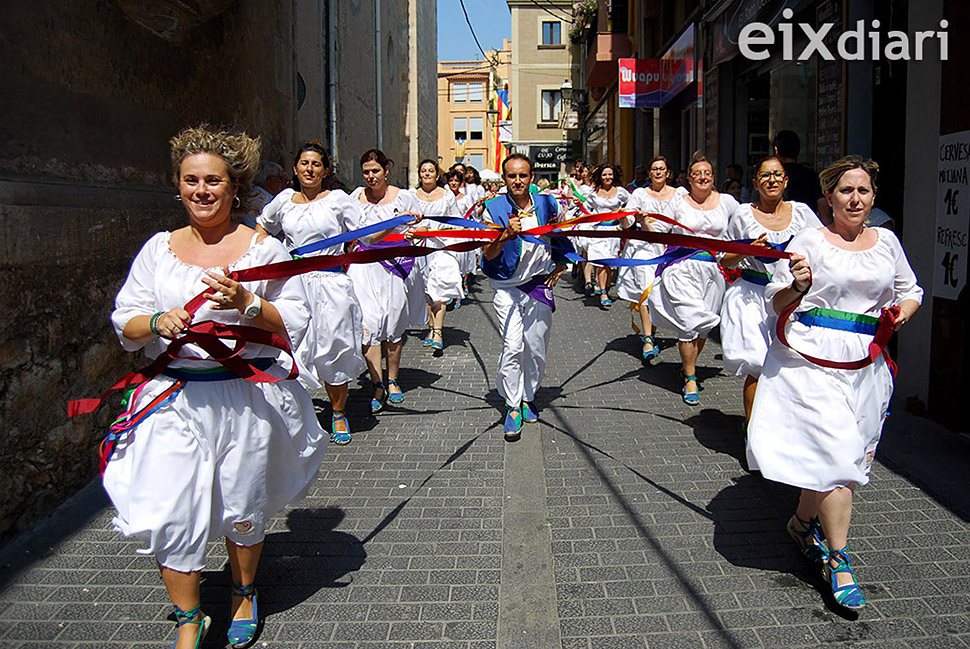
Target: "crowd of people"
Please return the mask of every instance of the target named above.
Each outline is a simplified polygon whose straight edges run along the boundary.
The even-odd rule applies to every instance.
[[[359,156],[364,185],[347,194],[335,179],[333,163],[321,143],[309,140],[294,155],[292,186],[266,198],[254,189],[254,180],[286,177],[280,168],[260,164],[260,140],[203,127],[184,130],[171,140],[174,181],[188,220],[186,227],[153,235],[136,256],[110,319],[125,349],[156,359],[177,348],[164,371],[135,389],[124,417],[138,425],[138,434],[118,445],[106,465],[103,482],[117,510],[117,529],[146,543],[172,600],[179,632],[172,649],[198,648],[211,620],[200,611],[199,588],[207,540],[224,536],[232,573],[229,644],[237,649],[254,643],[260,624],[255,577],[268,519],[304,496],[321,463],[328,436],[321,428],[307,390],[324,388],[332,405],[329,440],[341,446],[353,440],[346,412],[349,384],[367,371],[373,415],[406,399],[398,381],[407,329],[428,327],[423,346],[444,353],[446,309],[467,297],[469,281],[479,270],[490,281],[502,342],[496,388],[505,401],[503,437],[513,443],[540,415],[535,398],[543,377],[555,308],[553,290],[568,267],[601,309],[611,309],[611,291],[630,304],[646,364],[660,356],[657,331],[676,338],[684,404],[700,404],[697,360],[711,332],[719,327],[726,370],[742,377],[749,465],[769,479],[799,487],[802,495],[787,529],[803,554],[824,572],[838,605],[857,610],[867,603],[851,569],[847,540],[854,488],[866,482],[892,389],[891,365],[882,354],[854,368],[883,324],[897,330],[917,311],[923,293],[893,232],[868,226],[879,166],[849,155],[821,172],[821,192],[831,215],[823,226],[813,206],[787,197],[790,163],[780,150],[757,163],[746,203],[716,189],[713,163],[697,154],[686,171],[686,186],[675,185],[667,159],[656,155],[625,187],[619,166],[574,164],[569,178],[546,188],[537,185],[529,157],[513,153],[502,163],[502,187],[482,187],[477,170],[457,164],[443,174],[434,159],[420,162],[418,186],[408,190],[388,183],[393,163],[377,148]],[[373,260],[267,279],[237,282],[237,271],[292,259],[310,260],[349,253],[374,254]],[[633,232],[671,233],[748,243],[741,253],[682,248],[623,235]],[[233,352],[248,370],[234,371],[198,331],[206,320],[249,339]],[[529,232],[588,214],[608,216],[572,227],[575,236],[547,236]],[[449,229],[488,231],[479,248],[456,246]],[[242,218],[260,198],[258,215],[250,228]],[[788,259],[758,255],[757,250],[789,252]],[[205,305],[193,311],[187,306],[200,290]]]

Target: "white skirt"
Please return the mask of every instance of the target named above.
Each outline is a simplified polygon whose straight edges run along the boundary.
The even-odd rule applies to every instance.
[[[587,242],[587,259],[593,262],[598,259],[615,259],[619,257],[620,249],[620,238],[590,238]],[[594,266],[601,267],[602,265],[593,263]]]
[[[759,382],[749,426],[747,456],[750,468],[760,470],[767,479],[814,491],[824,492],[853,483],[866,484],[889,404],[893,385],[890,371],[882,355],[870,366],[859,370],[840,370],[818,367],[776,341],[770,347]]]
[[[580,253],[584,253],[587,251],[589,243],[593,239],[582,236],[570,236],[566,238],[572,243],[575,250]]]
[[[460,273],[462,276],[475,273],[477,269],[479,261],[480,249],[455,253],[450,254],[456,254],[459,262]]]
[[[653,285],[655,278],[656,265],[619,267],[616,285],[619,298],[638,303],[643,292]],[[664,246],[631,239],[622,250],[621,258],[628,259],[651,259],[664,254]]]
[[[748,281],[742,278],[733,283],[725,292],[721,313],[721,340],[725,369],[737,376],[747,376],[760,377],[765,358],[774,336],[773,331],[778,318],[775,314],[769,313],[764,294],[764,287]]]
[[[354,379],[363,372],[365,365],[361,350],[363,339],[363,326],[361,306],[357,299],[351,279],[344,273],[317,271],[302,275],[311,315],[308,329],[296,352],[299,361],[320,381],[333,385],[342,385]]]
[[[385,341],[395,342],[400,341],[408,328],[423,325],[427,320],[424,284],[420,270],[416,265],[404,280],[376,262],[364,264],[352,264],[346,272],[353,282],[354,289],[362,310],[363,345],[375,345]]]
[[[104,487],[118,512],[112,523],[119,531],[148,545],[138,553],[153,554],[161,565],[183,573],[203,570],[207,542],[223,535],[236,545],[251,546],[263,540],[267,521],[285,507],[301,500],[316,476],[328,441],[319,424],[309,395],[296,380],[256,384],[238,378],[223,381],[188,382],[179,394],[140,424],[125,443],[118,446],[104,473]],[[173,379],[163,376],[153,379],[140,393],[134,408],[140,409],[174,383]]]
[[[708,334],[720,321],[719,313],[725,289],[725,281],[715,262],[690,259],[684,259],[665,269],[649,296],[649,308],[653,322],[658,328],[673,330],[681,341],[691,341],[699,337],[706,338]]]
[[[461,265],[458,254],[450,251],[437,251],[425,257],[424,276],[425,293],[432,302],[444,302],[450,299],[459,299],[463,297],[463,289]]]

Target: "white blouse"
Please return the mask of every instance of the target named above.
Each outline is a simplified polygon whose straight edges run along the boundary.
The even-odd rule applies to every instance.
[[[124,327],[134,316],[151,314],[183,306],[203,290],[211,290],[202,280],[210,270],[222,273],[222,267],[204,268],[186,263],[179,259],[170,248],[171,232],[159,232],[150,238],[135,257],[127,278],[117,296],[111,321],[125,351],[135,351],[142,347],[149,358],[155,359],[168,347],[170,340],[160,337],[153,342],[137,343],[123,336]],[[289,335],[292,348],[296,348],[305,333],[310,316],[302,281],[298,275],[291,278],[242,282],[244,287],[274,305],[278,311]],[[230,271],[290,260],[290,256],[281,242],[271,237],[265,237],[262,241],[255,243],[235,261],[228,265]],[[194,322],[211,321],[227,324],[253,326],[238,310],[217,310],[209,308],[208,301],[195,313]],[[246,358],[277,357],[280,350],[248,342],[242,356]],[[192,343],[180,349],[179,355],[199,359],[209,359],[208,353]],[[171,367],[187,366],[204,369],[217,364],[182,360],[175,360]]]
[[[360,226],[363,217],[358,203],[341,190],[332,190],[325,196],[309,203],[295,203],[292,199],[296,192],[292,189],[285,189],[264,208],[257,220],[258,224],[271,234],[283,231],[287,247],[291,250],[356,229]],[[341,254],[342,250],[339,245],[311,253],[311,255],[332,255]]]
[[[858,251],[845,250],[830,243],[821,229],[807,229],[797,234],[787,248],[789,252],[804,255],[812,270],[813,284],[795,311],[804,312],[817,307],[867,315],[878,319],[883,308],[897,305],[908,298],[921,303],[923,292],[894,232],[881,228],[873,228],[878,235],[877,243],[869,249]],[[805,353],[833,360],[856,360],[867,355],[871,336],[807,325],[795,321],[790,324],[787,337],[792,346]],[[766,286],[765,296],[769,304],[778,292],[790,286],[794,279],[787,264],[777,264],[771,282]]]
[[[782,230],[770,230],[757,221],[753,213],[752,205],[748,203],[742,205],[729,220],[726,234],[726,238],[730,240],[747,239],[757,239],[762,233],[767,233],[767,240],[774,244],[783,244],[800,231],[809,228],[819,229],[822,225],[815,213],[806,204],[791,200],[792,212],[791,221],[787,227]],[[770,274],[781,260],[787,266],[787,261],[782,259],[768,264],[754,257],[745,257],[737,266],[741,269],[747,269]]]

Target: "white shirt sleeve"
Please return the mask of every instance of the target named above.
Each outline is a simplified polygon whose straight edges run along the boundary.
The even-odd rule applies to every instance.
[[[310,313],[302,279],[299,275],[291,277],[265,281],[260,297],[274,305],[279,313],[290,339],[291,346],[294,350],[300,343],[307,329],[310,318]],[[259,257],[259,265],[288,261],[292,258],[282,243],[272,238],[268,238],[259,245],[267,246],[267,252]],[[246,287],[256,293],[257,286]]]
[[[280,212],[282,207],[287,201],[291,201],[291,198],[295,192],[293,189],[284,189],[265,206],[257,218],[257,225],[259,225],[270,234],[275,234],[279,232],[282,226]]]
[[[155,270],[157,257],[167,245],[167,232],[161,232],[156,234],[147,241],[135,257],[126,279],[115,299],[115,308],[111,316],[112,325],[125,351],[132,352],[142,348],[147,343],[136,343],[124,337],[123,330],[132,318],[141,315],[150,316],[161,310],[155,299]]]
[[[909,263],[901,244],[895,234],[891,231],[883,229],[879,231],[879,237],[887,237],[889,245],[895,256],[895,263],[894,293],[893,305],[898,305],[905,300],[914,300],[921,305],[924,291],[917,283],[917,278]]]

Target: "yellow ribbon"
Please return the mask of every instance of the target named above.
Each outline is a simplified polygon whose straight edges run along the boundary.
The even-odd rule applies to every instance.
[[[639,314],[641,307],[648,297],[653,287],[653,282],[642,293],[638,301],[636,302],[631,302],[630,306],[631,314],[631,325],[636,335],[641,335],[641,330],[636,321],[634,314],[635,313]]]

